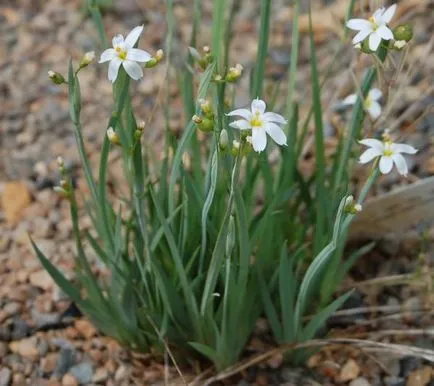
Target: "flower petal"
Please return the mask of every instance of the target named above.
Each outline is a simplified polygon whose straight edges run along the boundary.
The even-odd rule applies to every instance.
[[[390,40],[394,39],[394,36],[391,30],[385,25],[381,26],[376,30],[376,32],[382,39],[386,40]]]
[[[127,73],[132,79],[137,80],[138,80],[143,77],[143,71],[141,67],[138,63],[129,60],[125,60],[123,63],[124,68]]]
[[[252,144],[253,148],[256,152],[260,152],[264,150],[266,146],[267,141],[266,134],[265,130],[262,128],[254,128],[252,131]]]
[[[367,138],[359,141],[360,144],[373,148],[380,152],[382,155],[384,152],[384,143],[379,140],[371,138]]]
[[[113,47],[114,47],[125,44],[124,43],[124,37],[122,35],[118,34],[113,37],[112,42]]]
[[[143,24],[142,26],[135,27],[128,35],[125,40],[125,45],[127,49],[132,49],[138,40],[144,28]]]
[[[401,154],[397,153],[398,154],[393,154],[391,158],[393,159],[393,161],[395,164],[400,175],[407,176],[408,172],[408,168],[406,162],[404,158]]]
[[[251,125],[250,125],[249,121],[242,119],[241,120],[237,120],[229,124],[230,127],[241,130],[246,130],[251,129]]]
[[[372,99],[371,100],[375,101],[379,100],[382,96],[382,92],[381,90],[377,88],[374,88],[370,90],[368,94],[368,97]]]
[[[395,153],[413,154],[417,153],[418,150],[412,146],[411,145],[394,143],[391,146],[391,150]]]
[[[252,112],[247,109],[237,109],[225,114],[228,116],[240,116],[245,119],[247,120],[251,120],[252,116]]]
[[[350,19],[346,24],[347,28],[351,29],[352,30],[360,31],[364,30],[368,30],[372,31],[373,30],[372,23],[371,24],[368,20],[362,19]]]
[[[120,64],[121,66],[122,62],[117,56],[110,61],[108,72],[108,79],[113,83],[114,83],[118,75]]]
[[[354,105],[356,103],[357,99],[357,94],[352,94],[348,96],[343,100],[344,105],[345,104],[350,105]]]
[[[378,9],[377,9],[373,15],[372,18],[373,16],[374,21],[377,25],[382,23],[382,18],[386,8],[382,7]]]
[[[127,53],[126,59],[129,60],[139,62],[145,62],[149,61],[152,57],[149,53],[143,50],[135,48],[130,48]]]
[[[393,161],[391,157],[383,156],[380,159],[379,167],[382,174],[388,174],[391,170],[393,166]]]
[[[353,44],[357,44],[362,42],[363,41],[373,32],[372,29],[362,29],[364,30],[360,30],[354,37],[352,41]]]
[[[265,112],[266,106],[265,102],[259,99],[254,99],[251,104],[251,110],[254,115],[257,111],[258,112],[261,114],[262,114]]]
[[[373,100],[367,110],[371,118],[374,120],[378,119],[381,114],[381,106],[378,102],[374,101]]]
[[[391,21],[395,13],[397,8],[397,4],[393,4],[385,11],[381,18],[383,22],[387,24],[388,23]]]
[[[264,113],[262,117],[263,119],[264,120],[268,122],[273,122],[281,124],[286,124],[287,122],[284,118],[284,117],[279,114],[271,112],[266,112],[268,113]]]
[[[369,37],[369,46],[370,50],[374,51],[378,51],[377,50],[381,42],[381,37],[376,30],[375,32],[371,33]]]
[[[116,57],[116,53],[114,49],[113,48],[109,48],[102,52],[99,62],[99,63],[103,63],[111,60]]]
[[[361,154],[359,159],[359,163],[364,164],[365,164],[371,161],[375,158],[384,154],[377,149],[375,148],[369,148]]]
[[[275,142],[279,145],[287,145],[287,138],[283,130],[276,124],[271,122],[267,122],[264,126],[265,130]]]

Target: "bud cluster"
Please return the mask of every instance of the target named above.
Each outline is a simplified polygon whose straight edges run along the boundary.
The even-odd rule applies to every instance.
[[[161,62],[164,56],[164,51],[161,49],[159,49],[153,56],[150,60],[146,62],[145,67],[148,68],[152,68],[154,67]]]
[[[212,106],[210,101],[203,99],[199,100],[199,104],[201,111],[201,115],[194,115],[192,118],[193,122],[197,125],[198,129],[204,132],[210,132],[213,130],[215,121],[214,118],[214,114]]]
[[[72,186],[69,180],[65,166],[64,159],[60,156],[58,156],[56,161],[58,166],[61,177],[61,178],[58,185],[53,188],[53,190],[61,196],[65,198],[70,198],[72,194]]]
[[[213,60],[213,56],[212,56],[210,47],[206,45],[202,49],[202,55],[196,48],[192,47],[189,47],[189,52],[192,57],[204,71]]]

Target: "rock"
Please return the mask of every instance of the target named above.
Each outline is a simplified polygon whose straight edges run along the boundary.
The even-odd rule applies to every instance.
[[[409,375],[407,381],[406,386],[425,386],[430,382],[432,373],[432,369],[431,366],[424,366],[424,367],[414,371]]]
[[[355,360],[351,359],[349,359],[344,365],[341,369],[341,370],[338,377],[340,382],[347,382],[353,380],[358,377],[359,373],[360,373],[360,369],[358,365]]]
[[[26,378],[23,374],[19,373],[15,373],[13,376],[12,385],[15,386],[27,386]]]
[[[9,386],[12,376],[12,371],[8,368],[6,367],[2,367],[0,370],[0,386]]]
[[[124,365],[120,365],[115,374],[115,381],[118,382],[125,380],[128,375],[129,371],[129,369]]]
[[[106,381],[108,379],[109,375],[107,368],[101,367],[97,369],[96,369],[95,373],[92,379],[92,382],[97,383],[102,383]]]
[[[384,377],[383,382],[385,386],[405,386],[405,379],[400,377],[390,376],[386,376],[388,377]]]
[[[43,328],[60,322],[60,313],[42,313],[35,309],[32,309],[31,313],[33,321],[34,321],[37,328]]]
[[[93,337],[97,334],[97,331],[95,327],[87,320],[76,320],[75,323],[75,327],[77,331],[79,331],[80,334],[87,339],[91,339]]]
[[[62,386],[78,386],[79,384],[79,383],[75,378],[75,377],[68,373],[62,377]]]
[[[81,384],[87,384],[91,382],[93,375],[93,370],[92,365],[88,362],[83,362],[69,369],[69,373]]]
[[[415,370],[421,367],[422,365],[422,360],[419,358],[407,356],[407,357],[402,358],[400,362],[401,369],[400,376],[405,377],[409,376],[410,373]]]
[[[353,380],[349,383],[349,386],[371,386],[370,382],[365,378],[364,377],[360,377]]]
[[[10,343],[9,347],[12,352],[17,353],[26,358],[33,360],[38,360],[40,353],[37,347],[36,340],[34,336],[29,338],[23,339],[19,341],[14,341]]]
[[[4,358],[8,352],[8,345],[6,343],[2,342],[0,342],[0,358]]]
[[[21,218],[21,214],[24,209],[31,203],[31,196],[26,184],[23,182],[9,182],[5,184],[2,196],[1,197],[1,206],[4,210],[7,222],[12,225],[16,224]]]
[[[54,287],[54,282],[50,275],[49,275],[47,271],[43,270],[38,270],[40,271],[33,272],[29,277],[30,283],[34,286],[42,289],[47,291]]]
[[[11,336],[12,340],[19,340],[29,335],[31,328],[27,323],[27,322],[22,319],[15,319],[12,325],[12,331]]]
[[[60,377],[62,376],[75,364],[76,356],[75,348],[74,348],[70,346],[66,345],[61,347],[59,354],[58,360],[55,367],[54,374],[55,376]],[[69,341],[68,344],[70,344]]]
[[[50,353],[40,360],[40,369],[46,374],[50,374],[54,372],[58,360],[59,354],[57,353]]]

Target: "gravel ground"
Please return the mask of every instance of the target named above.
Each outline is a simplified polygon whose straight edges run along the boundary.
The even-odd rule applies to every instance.
[[[54,161],[60,154],[76,169],[78,185],[83,186],[68,110],[66,90],[49,82],[46,74],[50,68],[65,74],[69,56],[78,61],[87,50],[99,51],[96,31],[77,0],[15,0],[0,2],[0,361],[0,386],[102,384],[107,385],[160,384],[165,367],[148,357],[136,356],[126,352],[112,339],[102,336],[84,319],[44,271],[31,250],[27,236],[29,231],[41,249],[69,276],[73,275],[74,251],[68,205],[50,190],[59,179]],[[378,332],[410,329],[420,331],[433,326],[431,281],[426,279],[434,260],[432,245],[434,228],[424,225],[400,238],[384,239],[376,250],[356,267],[348,285],[380,276],[400,275],[420,269],[420,276],[403,282],[360,285],[348,308],[387,306],[396,311],[386,313],[377,311],[338,316],[330,322],[336,336],[360,337],[434,348],[432,334],[416,334],[410,337],[393,334],[379,337]],[[308,369],[300,370],[283,367],[279,358],[243,373],[242,379],[231,380],[226,384],[257,385],[347,384],[351,386],[386,385],[434,385],[434,377],[431,366],[419,359],[372,354],[359,349],[330,346],[310,359]],[[415,28],[415,37],[408,55],[410,75],[401,74],[395,82],[404,87],[390,113],[391,124],[398,129],[401,137],[421,150],[411,167],[410,183],[434,174],[434,124],[432,75],[434,71],[432,2],[423,0],[400,1],[401,20],[411,20]],[[144,22],[146,31],[140,45],[152,52],[164,46],[165,12],[162,0],[123,0],[103,16],[108,35],[126,31]],[[100,143],[111,106],[111,85],[106,79],[106,67],[92,65],[80,74],[84,101],[82,120],[87,148],[93,162],[97,162]],[[339,100],[355,90],[351,73],[360,74],[367,60],[357,60],[353,50],[348,49],[339,57],[323,95],[328,107],[325,112],[328,145],[332,149],[336,141],[334,135],[347,117],[339,111]],[[286,72],[290,51],[291,10],[285,1],[277,0],[272,2],[274,13],[267,76],[269,80],[279,80]],[[316,2],[314,13],[315,38],[319,45],[320,68],[325,69],[331,60],[337,39],[337,20],[342,18],[347,0]],[[235,24],[232,61],[242,63],[247,70],[253,66],[256,52],[257,0],[245,0]],[[140,117],[147,118],[158,99],[158,90],[164,82],[166,68],[159,66],[135,86],[134,104]],[[184,52],[191,31],[189,1],[176,1],[175,15],[178,21],[174,57],[175,66],[183,66],[179,54]],[[308,100],[309,57],[307,37],[304,33],[302,40],[297,96],[300,101]],[[146,129],[146,141],[158,149],[162,136],[162,111],[157,109],[152,122]],[[179,95],[174,89],[170,125],[173,132],[180,132],[184,119]],[[211,2],[204,1],[205,29],[200,33],[200,46],[209,43]],[[375,193],[380,194],[403,181],[393,174],[382,180]],[[244,76],[237,100],[239,106],[247,102],[247,76]],[[260,352],[267,348],[260,340],[252,339],[248,353]],[[301,166],[308,173],[311,167],[311,150],[307,146]],[[82,228],[90,227],[90,220],[83,215]],[[117,165],[114,160],[111,169],[113,177],[117,177]],[[306,33],[306,18],[301,19],[301,29]],[[309,106],[302,103],[302,114],[306,113]],[[367,130],[374,130],[380,127],[368,125]]]

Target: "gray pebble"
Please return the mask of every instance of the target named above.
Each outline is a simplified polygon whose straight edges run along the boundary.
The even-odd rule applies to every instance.
[[[72,367],[69,369],[69,373],[75,377],[80,384],[87,384],[92,381],[93,373],[92,365],[88,362],[84,362]]]
[[[0,370],[0,386],[8,386],[11,380],[12,376],[12,372],[9,368],[5,367],[2,367]]]

